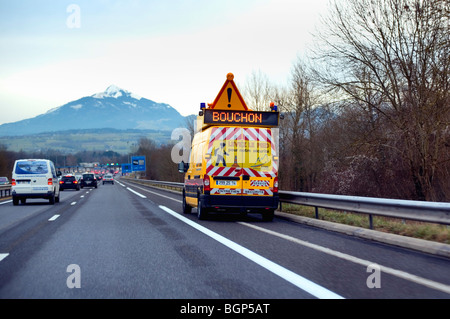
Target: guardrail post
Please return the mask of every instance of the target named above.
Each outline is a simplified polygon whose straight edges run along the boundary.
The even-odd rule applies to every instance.
[[[319,219],[319,209],[316,205],[315,207],[315,218],[318,219]]]
[[[373,229],[373,218],[372,214],[369,214],[369,223],[370,229]]]

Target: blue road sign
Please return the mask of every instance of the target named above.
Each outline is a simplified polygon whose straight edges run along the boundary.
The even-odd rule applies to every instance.
[[[122,164],[122,173],[131,173],[132,171],[132,165],[130,164]]]
[[[131,160],[132,171],[146,171],[146,160],[145,156],[133,156],[132,155]]]

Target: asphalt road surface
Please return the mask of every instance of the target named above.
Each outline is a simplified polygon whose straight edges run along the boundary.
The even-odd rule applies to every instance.
[[[61,202],[50,206],[47,201],[36,199],[15,207],[9,199],[0,201],[0,298],[50,298],[191,299],[233,299],[237,300],[258,299],[314,299],[318,298],[375,299],[450,298],[450,259],[357,238],[304,225],[276,217],[273,222],[264,222],[257,214],[244,217],[219,214],[202,221],[197,220],[195,208],[188,216],[181,212],[181,195],[167,191],[136,185],[121,179],[113,185],[99,185],[98,189],[66,190],[61,193]]]

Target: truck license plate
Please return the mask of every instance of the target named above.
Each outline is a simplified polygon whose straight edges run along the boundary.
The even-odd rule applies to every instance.
[[[237,186],[237,181],[231,180],[217,180],[216,183],[216,185],[221,186]]]

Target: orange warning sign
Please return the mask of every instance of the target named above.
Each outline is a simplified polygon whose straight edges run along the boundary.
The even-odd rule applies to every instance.
[[[235,76],[231,73],[227,73],[227,79],[213,103],[209,105],[209,109],[224,110],[243,110],[248,111],[250,110],[247,106],[245,102],[235,84],[233,80]]]

